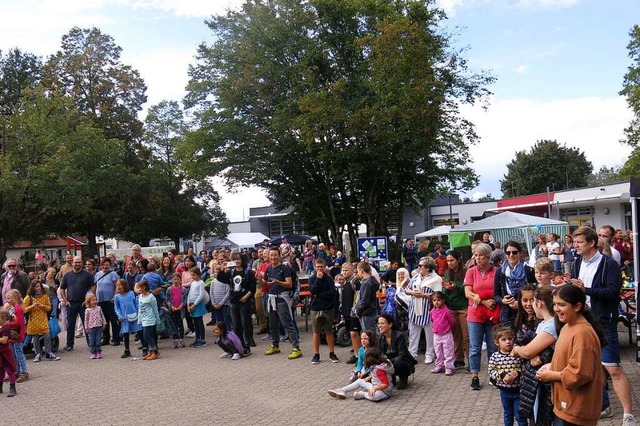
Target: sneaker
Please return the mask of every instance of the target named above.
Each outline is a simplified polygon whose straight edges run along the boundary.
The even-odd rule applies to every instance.
[[[225,352],[219,356],[221,357],[219,358],[223,359],[227,358],[231,358],[233,355],[227,352]]]
[[[430,364],[434,362],[433,358],[429,357],[425,357],[424,363],[426,364]]]
[[[360,400],[365,399],[365,392],[360,391],[356,391],[355,393],[354,391],[353,398],[355,400]]]
[[[176,349],[174,348],[179,348],[179,343],[177,339],[174,339],[173,344],[173,348]]]
[[[90,359],[97,359],[97,355],[92,353],[90,356]]]
[[[319,354],[314,354],[311,361],[312,364],[318,364],[320,362],[320,358]]]
[[[52,353],[50,353],[47,358],[50,361],[58,361],[61,359],[56,354]]]
[[[271,341],[273,340],[271,336],[268,334],[264,336],[260,339],[263,341]]]
[[[238,353],[234,353],[232,357],[232,360],[238,360],[242,358],[242,356]]]
[[[444,373],[445,371],[445,369],[443,368],[435,368],[431,370],[431,373],[436,374]]]
[[[63,348],[64,353],[65,352],[70,352],[74,350],[73,346],[70,346],[68,345]]]
[[[83,337],[83,333],[76,333],[75,336],[75,338],[79,338]]]
[[[348,383],[350,384],[354,382],[358,379],[358,376],[356,372],[354,371],[353,370],[350,374],[350,375]]]
[[[454,368],[457,369],[461,369],[466,367],[464,366],[466,366],[464,361],[455,361],[454,364]]]
[[[346,396],[345,392],[339,389],[335,389],[337,390],[329,390],[328,392],[329,396],[340,399],[345,399],[346,397]]]
[[[121,356],[122,360],[123,359],[130,357],[131,355],[130,351],[126,350],[125,350]]]
[[[190,338],[195,338],[196,335],[194,331],[191,331],[187,333],[185,337]]]
[[[356,364],[357,362],[357,357],[355,355],[351,355],[351,356],[346,362],[346,364]]]
[[[41,360],[41,354],[37,354],[34,359],[33,362],[40,362]]]
[[[472,380],[471,385],[471,389],[474,390],[480,390],[480,388],[479,377],[473,377]]]
[[[613,414],[610,406],[608,407],[607,407],[603,410],[601,412],[600,418],[609,418],[613,417]]]
[[[200,348],[207,345],[206,344],[201,341],[196,341],[193,346],[195,348]]]
[[[276,354],[281,352],[280,348],[272,345],[271,347],[264,352],[264,355],[271,355]]]
[[[338,358],[335,354],[336,353],[331,352],[329,355],[329,357],[332,363],[339,363],[339,359]]]
[[[636,426],[636,421],[633,415],[631,414],[624,414],[623,418],[623,422],[622,425],[625,426]]]
[[[185,343],[183,339],[180,339],[179,343],[179,347],[181,348],[185,348]]]
[[[96,356],[96,359],[102,359],[103,357],[102,353],[98,353]]]
[[[302,356],[303,355],[300,349],[298,348],[293,348],[292,352],[289,354],[287,358],[291,360],[292,359],[296,359]]]
[[[201,340],[200,343],[200,347],[205,347],[207,344],[205,340]]]
[[[245,348],[244,351],[243,356],[246,357],[250,355],[251,355],[251,351],[250,348]]]
[[[446,376],[450,376],[454,375],[454,370],[452,369],[446,369],[445,374]]]

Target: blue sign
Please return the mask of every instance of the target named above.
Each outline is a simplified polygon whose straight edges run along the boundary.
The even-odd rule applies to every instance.
[[[368,258],[374,260],[379,260],[386,261],[388,258],[388,245],[386,237],[367,237],[365,238],[358,238],[358,253],[360,259]]]

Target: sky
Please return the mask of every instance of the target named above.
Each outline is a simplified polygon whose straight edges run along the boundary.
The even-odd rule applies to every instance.
[[[529,149],[538,139],[553,139],[584,151],[596,170],[603,166],[623,165],[631,149],[619,142],[633,115],[618,92],[622,89],[623,77],[631,63],[626,47],[629,41],[628,33],[640,16],[640,1],[634,0],[436,0],[448,17],[442,28],[452,35],[455,48],[464,49],[469,66],[474,71],[489,70],[498,80],[488,88],[493,92],[488,105],[463,106],[461,114],[476,125],[481,142],[471,147],[473,166],[480,178],[479,185],[465,195],[476,198],[489,193],[500,199],[500,182],[516,152]],[[180,100],[185,94],[188,65],[196,63],[195,56],[199,43],[212,43],[212,34],[204,22],[209,16],[224,13],[229,8],[238,8],[244,0],[0,0],[0,51],[15,47],[45,58],[59,50],[62,36],[74,26],[85,28],[96,27],[113,38],[122,49],[122,61],[140,72],[148,88],[146,108],[163,100]],[[231,221],[240,221],[248,217],[249,207],[258,207],[270,204],[264,194],[256,188],[225,188],[219,183],[222,207]],[[550,164],[550,171],[563,168],[561,164]]]

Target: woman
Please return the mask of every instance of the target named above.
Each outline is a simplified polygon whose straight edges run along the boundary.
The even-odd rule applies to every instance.
[[[538,367],[551,361],[555,344],[558,337],[553,310],[553,289],[549,286],[541,286],[535,290],[532,308],[538,321],[534,338],[524,345],[516,345],[512,351],[512,355],[528,360],[523,365],[520,381],[520,411],[523,417],[531,419],[535,417],[537,426],[546,426],[551,425],[553,405],[551,399],[551,385],[540,386],[540,382],[535,378]],[[535,399],[539,397],[537,412],[534,417]]]
[[[529,266],[534,267],[536,262],[538,258],[543,257],[548,257],[547,244],[547,240],[546,235],[540,234],[538,237],[538,244],[534,248],[530,256],[529,262]]]
[[[537,372],[537,378],[543,382],[550,382],[552,386],[554,424],[566,424],[597,425],[600,416],[603,387],[605,382],[601,360],[601,348],[604,342],[604,336],[586,305],[586,296],[583,290],[574,285],[563,285],[556,289],[553,297],[554,309],[558,319],[564,325],[560,332],[551,363],[543,365]]]
[[[452,312],[456,320],[456,324],[453,329],[455,360],[454,364],[456,368],[464,368],[466,359],[465,352],[468,356],[469,350],[469,338],[467,326],[467,315],[468,301],[465,295],[464,284],[464,278],[467,270],[462,266],[461,261],[462,256],[460,252],[456,250],[450,250],[446,257],[448,267],[444,274],[443,288],[443,292],[447,298],[447,305]]]
[[[520,291],[525,284],[536,282],[534,268],[526,265],[522,259],[522,247],[518,242],[510,241],[506,245],[504,251],[508,260],[496,271],[494,285],[494,300],[500,307],[500,322],[512,325],[517,313],[518,307],[517,299]]]
[[[49,262],[46,275],[45,282],[50,299],[51,309],[51,317],[56,318],[58,317],[58,313],[59,301],[57,296],[57,292],[59,285],[56,279],[57,269],[57,259],[54,259]]]
[[[182,285],[187,293],[190,289],[193,279],[190,273],[191,269],[196,266],[196,261],[194,256],[189,256],[189,255],[184,258],[183,272],[181,273],[182,277]],[[185,318],[187,325],[187,332],[185,333],[186,337],[191,338],[196,336],[194,323],[190,313],[188,310],[185,310]]]
[[[564,235],[563,255],[564,253],[564,273],[570,273],[572,269],[573,264],[577,255],[575,248],[573,246],[573,237],[569,234]]]
[[[428,256],[429,252],[429,243],[427,240],[423,240],[419,245],[418,247],[417,256],[418,259]]]
[[[558,241],[560,237],[554,233],[549,233],[549,240],[546,244],[548,256],[553,262],[554,266],[554,272],[561,272],[561,260],[560,256],[563,251]]]
[[[479,390],[480,386],[478,374],[480,370],[482,345],[483,339],[487,346],[487,354],[488,360],[496,349],[492,334],[492,326],[499,322],[500,313],[497,304],[494,299],[494,283],[497,270],[490,264],[491,247],[484,243],[478,243],[473,251],[474,259],[477,264],[466,272],[464,283],[466,296],[469,301],[467,317],[470,344],[469,355],[470,370],[472,375],[471,390]]]
[[[409,304],[409,351],[414,358],[418,357],[418,348],[422,329],[424,330],[426,341],[425,364],[433,363],[435,358],[434,339],[429,313],[431,309],[431,294],[436,291],[442,291],[442,279],[436,272],[437,266],[434,259],[430,257],[422,257],[418,263],[418,273],[413,278],[406,288],[397,290],[403,292],[407,295],[411,296],[411,301]]]
[[[313,263],[315,257],[313,252],[315,252],[312,240],[306,240],[305,243],[302,255],[303,255],[303,259],[304,269],[305,273],[309,275],[313,273],[314,268]]]
[[[160,265],[160,269],[157,271],[162,278],[165,284],[171,284],[173,274],[175,273],[172,263],[171,258],[167,256],[164,256],[161,261]]]
[[[378,317],[379,341],[379,347],[383,354],[392,362],[394,369],[394,375],[398,377],[399,381],[397,389],[401,390],[406,388],[408,384],[408,376],[414,373],[417,362],[413,356],[409,352],[405,334],[394,330],[393,318],[387,314],[383,314]]]
[[[402,331],[406,331],[408,327],[408,318],[409,305],[411,302],[411,297],[406,294],[405,291],[410,281],[410,274],[407,269],[403,267],[396,271],[395,300],[396,313],[394,326],[396,330]],[[399,289],[404,289],[401,293]],[[387,293],[387,299],[389,296]]]

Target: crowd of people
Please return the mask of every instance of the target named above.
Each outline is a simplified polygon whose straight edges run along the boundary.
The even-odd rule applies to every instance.
[[[140,246],[133,245],[131,255],[119,263],[111,252],[96,262],[68,254],[60,269],[53,261],[29,277],[13,258],[6,261],[0,283],[0,359],[2,379],[7,372],[11,397],[16,394],[16,384],[29,379],[24,347],[32,343],[36,361],[60,359],[52,346],[51,329],[61,323],[66,333],[66,352],[74,350],[75,339],[85,335],[91,359],[102,359],[102,345],[124,345],[123,358],[132,356],[129,339],[132,333],[145,361],[159,359],[158,337],[172,338],[174,348],[185,347],[185,337],[193,337],[192,348],[205,347],[205,317],[209,311],[217,345],[222,351],[220,357],[238,360],[250,355],[255,343],[254,334],[271,343],[264,355],[279,354],[282,340],[291,344],[290,360],[301,357],[296,316],[301,291],[298,271],[308,273],[309,311],[312,326],[313,364],[319,363],[322,335],[326,338],[330,362],[340,362],[334,351],[334,326],[340,319],[346,324],[354,354],[346,362],[354,365],[348,385],[328,391],[330,396],[342,399],[351,391],[354,398],[380,401],[391,397],[393,389],[405,389],[418,361],[420,348],[424,348],[424,364],[434,364],[431,373],[450,376],[461,369],[470,375],[471,389],[481,390],[483,377],[500,390],[505,424],[580,424],[596,424],[599,418],[612,416],[606,385],[605,370],[623,407],[623,425],[635,425],[629,383],[621,367],[617,329],[622,267],[632,261],[632,243],[607,226],[595,230],[584,226],[564,238],[564,248],[556,235],[541,237],[527,264],[525,249],[515,240],[499,245],[487,235],[472,244],[472,257],[465,264],[461,252],[438,247],[431,253],[424,242],[416,248],[411,240],[403,247],[403,267],[396,261],[382,274],[367,260],[350,263],[338,251],[308,242],[299,251],[284,240],[280,247],[265,247],[249,253],[221,249],[197,254],[172,250],[160,257],[143,257]],[[481,372],[482,346],[486,347],[488,371]],[[380,306],[380,292],[384,292],[385,302]]]

